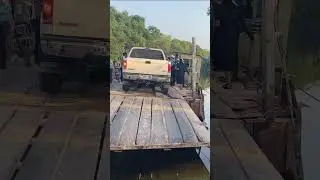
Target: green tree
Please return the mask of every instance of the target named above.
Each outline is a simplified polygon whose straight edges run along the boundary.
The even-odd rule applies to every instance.
[[[175,52],[190,53],[192,52],[192,43],[188,41],[179,40],[168,35],[162,33],[157,27],[153,26],[146,27],[145,22],[145,18],[138,15],[129,16],[127,11],[121,12],[111,6],[110,13],[110,23],[111,29],[110,34],[111,48],[110,46],[111,56],[111,60],[119,60],[123,52],[134,46],[142,46],[156,48],[161,48],[167,53]],[[209,56],[209,51],[197,46],[197,50],[198,54],[204,57]]]
[[[154,26],[150,26],[146,27],[145,18],[138,15],[129,16],[127,11],[120,12],[112,6],[110,9],[110,37],[111,45],[110,49],[111,53],[111,60],[120,60],[124,51],[129,49],[134,46],[157,48],[163,49],[167,55],[168,54],[174,52],[188,53],[192,53],[192,43],[188,41],[181,40],[174,38],[169,35],[163,34],[158,28]],[[202,84],[208,84],[209,80],[208,80],[210,68],[209,59],[203,61],[202,70]],[[203,57],[209,57],[209,51],[198,46],[197,47],[197,54]]]

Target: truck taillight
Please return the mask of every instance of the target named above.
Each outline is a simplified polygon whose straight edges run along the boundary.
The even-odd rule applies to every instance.
[[[46,24],[52,24],[53,12],[53,1],[55,0],[44,0],[43,11],[42,10],[43,19],[43,23]]]
[[[170,62],[168,65],[168,72],[171,72],[171,67],[172,69]]]
[[[127,60],[123,60],[123,68],[126,69],[127,69]]]

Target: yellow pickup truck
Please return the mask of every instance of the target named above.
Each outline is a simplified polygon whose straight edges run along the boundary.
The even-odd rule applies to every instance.
[[[170,84],[171,70],[171,62],[167,60],[164,52],[160,49],[149,48],[143,47],[133,47],[129,52],[127,57],[123,61],[123,80],[124,82],[122,87],[124,91],[128,91],[131,86],[150,86],[154,89],[158,85],[165,94]]]

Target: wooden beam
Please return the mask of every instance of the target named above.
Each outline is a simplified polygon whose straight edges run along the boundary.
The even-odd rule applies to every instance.
[[[201,58],[197,56],[196,59],[197,57],[197,83],[199,84],[200,83],[201,71],[202,62],[202,58]]]
[[[263,91],[264,89],[265,100],[264,102],[265,110],[269,110],[272,106],[274,102],[275,80],[275,45],[276,39],[275,41],[274,20],[275,14],[274,12],[276,4],[275,0],[263,0],[262,9],[262,32],[263,44],[262,59],[263,57],[262,63],[263,61],[262,66],[264,73],[264,82],[265,80]]]
[[[195,37],[192,37],[192,43],[193,47],[192,56],[192,87],[193,97],[195,97],[196,91],[196,80],[197,76],[196,67],[197,63],[196,52],[196,42]]]

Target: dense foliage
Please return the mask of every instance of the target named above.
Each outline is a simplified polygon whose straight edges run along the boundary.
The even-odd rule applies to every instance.
[[[111,30],[110,34],[111,38],[111,60],[119,60],[123,52],[134,46],[139,46],[156,48],[160,48],[164,50],[168,54],[174,52],[192,53],[192,43],[187,41],[177,39],[165,34],[161,33],[157,27],[152,26],[146,27],[144,18],[138,15],[128,15],[127,11],[121,12],[113,7],[110,7],[110,16]],[[208,57],[210,52],[197,46],[197,54],[203,57]]]

